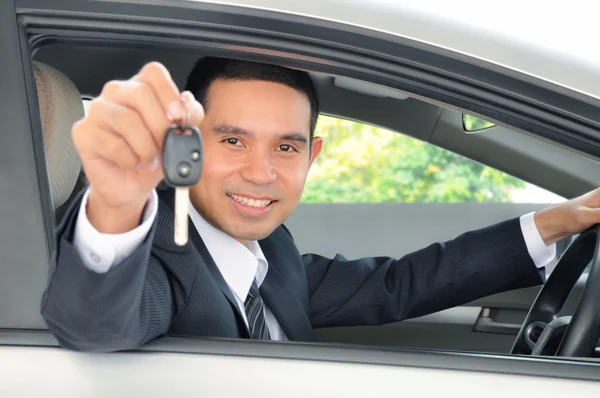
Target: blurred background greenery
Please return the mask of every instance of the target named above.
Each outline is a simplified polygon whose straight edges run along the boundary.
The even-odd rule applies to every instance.
[[[494,126],[494,123],[484,120],[468,114],[463,114],[463,126],[465,131],[469,132],[473,132],[483,130]]]
[[[509,202],[511,192],[525,187],[526,183],[514,177],[433,145],[384,129],[348,120],[325,116],[320,116],[315,134],[324,140],[323,150],[310,171],[302,200],[305,203],[364,203],[397,202],[411,203],[418,202]],[[483,128],[488,122],[472,117],[469,128]]]

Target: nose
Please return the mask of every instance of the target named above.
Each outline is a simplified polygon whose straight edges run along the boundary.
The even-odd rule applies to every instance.
[[[241,173],[242,178],[247,181],[259,185],[265,185],[273,183],[276,179],[276,174],[272,164],[272,160],[268,153],[261,151],[256,151],[248,155],[248,160]]]

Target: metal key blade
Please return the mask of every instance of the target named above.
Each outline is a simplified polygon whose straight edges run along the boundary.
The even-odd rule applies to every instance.
[[[174,239],[176,244],[180,246],[187,244],[188,238],[188,217],[189,191],[189,187],[175,187],[175,212]]]
[[[187,103],[182,99],[186,112],[182,124],[175,124],[170,127],[166,134],[163,146],[163,165],[164,179],[168,186],[175,187],[174,222],[174,240],[176,245],[183,246],[187,244],[188,238],[189,188],[195,185],[199,179],[202,169],[202,137],[197,127],[188,125],[188,114]]]

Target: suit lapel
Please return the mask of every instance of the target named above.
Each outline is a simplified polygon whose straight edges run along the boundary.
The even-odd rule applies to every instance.
[[[217,285],[231,304],[236,313],[236,315],[243,318],[241,314],[236,300],[234,296],[218,268],[196,229],[190,224],[189,233],[190,239],[198,250],[204,260],[206,268],[208,269]]]
[[[188,215],[189,234],[189,238],[196,248],[204,261],[204,264],[209,271],[215,283],[219,288],[230,303],[233,310],[234,310],[239,327],[237,328],[245,333],[241,337],[249,338],[249,332],[244,320],[243,316],[240,312],[237,302],[234,296],[213,259],[195,227],[190,217]],[[174,208],[174,189],[169,189],[160,193],[161,199],[168,205],[170,209]]]
[[[286,268],[291,266],[285,261],[302,261],[293,253],[289,253],[286,249],[287,241],[273,238],[277,231],[270,236],[259,242],[269,265],[267,274],[259,290],[266,305],[271,311],[290,340],[303,341],[316,341],[316,336],[307,314],[307,310],[296,295],[288,280],[284,277]],[[212,275],[214,281],[230,303],[236,315],[240,332],[244,338],[249,338],[249,333],[234,296],[197,231],[190,218],[188,217],[190,239],[202,257],[206,267]],[[170,189],[159,192],[160,197],[170,209],[174,209],[174,189]]]
[[[271,311],[279,323],[289,340],[302,341],[315,341],[316,339],[313,329],[306,315],[306,312],[298,300],[287,286],[287,283],[275,267],[271,267],[271,263],[269,261],[269,269],[264,281],[259,290],[267,306]]]
[[[264,253],[269,265],[267,274],[259,290],[264,301],[279,323],[286,335],[290,340],[303,341],[316,341],[316,336],[309,319],[306,310],[290,285],[283,275],[286,266],[285,259],[282,253],[285,249],[285,246],[273,244],[270,240],[270,237],[260,242]]]

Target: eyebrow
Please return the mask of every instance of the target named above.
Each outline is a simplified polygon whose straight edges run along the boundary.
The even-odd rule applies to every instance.
[[[232,125],[228,124],[220,124],[213,127],[213,132],[218,135],[224,135],[228,134],[242,136],[247,136],[252,138],[254,135],[252,132],[237,126]],[[283,134],[278,138],[285,140],[306,144],[308,140],[305,135],[299,132],[292,132]]]

